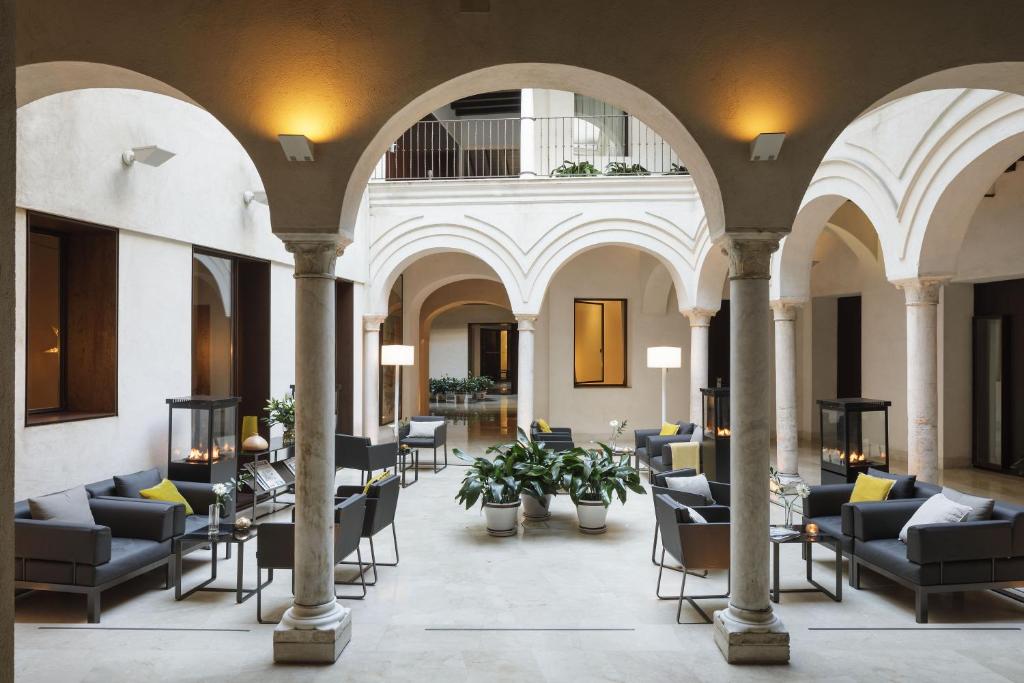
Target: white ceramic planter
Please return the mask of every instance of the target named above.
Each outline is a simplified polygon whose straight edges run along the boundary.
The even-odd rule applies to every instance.
[[[577,510],[580,532],[590,534],[600,534],[606,532],[607,507],[600,501],[590,501],[580,500],[577,505]]]
[[[484,503],[484,511],[487,523],[487,532],[493,536],[516,536],[518,524],[518,514],[520,501],[514,503],[502,504]]]
[[[523,493],[521,497],[524,519],[531,521],[542,521],[550,519],[550,507],[553,496],[552,494],[545,495],[543,499],[539,500],[533,496]]]

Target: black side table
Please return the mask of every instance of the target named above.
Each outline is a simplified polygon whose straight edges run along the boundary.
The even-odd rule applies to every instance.
[[[405,488],[417,482],[418,482],[419,462],[419,449],[405,446],[400,446],[398,453],[398,468],[401,478],[401,487]],[[407,470],[413,469],[414,475],[412,481],[407,482]]]
[[[837,602],[842,602],[842,544],[840,540],[820,532],[812,535],[805,532],[804,525],[795,525],[791,527],[772,526],[773,529],[791,529],[794,533],[786,538],[769,535],[772,546],[772,579],[771,600],[777,604],[780,599],[780,593],[820,592]],[[780,589],[780,547],[785,544],[802,544],[806,566],[806,581],[811,584],[812,588],[800,588]],[[830,591],[813,579],[812,548],[823,541],[835,546],[835,591]]]
[[[242,603],[257,593],[257,588],[247,589],[243,587],[244,563],[244,544],[257,536],[257,527],[253,526],[247,532],[236,532],[232,524],[221,524],[219,532],[213,534],[206,528],[177,537],[174,541],[174,549],[176,574],[175,599],[180,601],[198,591],[211,592],[234,592],[236,596],[236,603]],[[190,549],[202,545],[211,545],[211,574],[209,579],[182,593],[182,558]],[[210,587],[209,585],[217,579],[217,567],[218,563],[217,546],[222,543],[238,545],[237,558],[236,584],[234,588],[226,587]],[[262,588],[271,582],[269,580],[259,588]]]

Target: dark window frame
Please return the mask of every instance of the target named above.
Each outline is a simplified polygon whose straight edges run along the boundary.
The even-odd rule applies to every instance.
[[[612,297],[573,297],[573,334],[572,338],[573,358],[572,368],[573,372],[573,388],[629,388],[629,328],[628,299]],[[597,303],[602,304],[611,302],[619,302],[622,306],[622,332],[623,378],[622,383],[607,383],[579,382],[576,375],[576,304],[581,303]],[[602,315],[602,339],[601,346],[602,368],[605,364],[605,330]]]

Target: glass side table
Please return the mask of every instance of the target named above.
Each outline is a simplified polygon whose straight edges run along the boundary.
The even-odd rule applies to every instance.
[[[770,536],[772,547],[772,575],[771,600],[777,604],[780,600],[780,593],[820,592],[837,602],[842,602],[842,541],[820,531],[809,535],[802,524],[790,526],[772,526]],[[780,547],[786,544],[799,544],[803,547],[806,569],[806,580],[812,587],[780,589]],[[835,546],[835,590],[831,591],[814,580],[813,575],[812,550],[814,546],[824,542]],[[782,533],[786,531],[790,531],[786,536]]]
[[[398,468],[401,478],[401,487],[405,488],[417,482],[419,473],[419,449],[403,446],[399,448],[398,457]],[[412,469],[414,473],[412,481],[407,481],[407,470]]]
[[[248,589],[243,587],[244,563],[244,544],[256,537],[258,527],[254,526],[244,532],[235,531],[233,524],[221,524],[219,532],[212,534],[207,527],[185,534],[174,539],[175,570],[176,576],[175,599],[180,601],[199,591],[210,592],[234,592],[236,596],[236,603],[242,603],[257,593],[257,588]],[[210,545],[211,549],[211,573],[209,578],[184,592],[182,590],[182,564],[183,556],[196,546]],[[222,543],[237,546],[237,563],[235,587],[213,587],[209,585],[217,579],[218,560],[217,547]],[[269,585],[269,580],[259,588]]]

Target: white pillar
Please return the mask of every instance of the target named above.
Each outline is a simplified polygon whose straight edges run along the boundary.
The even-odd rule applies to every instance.
[[[942,283],[948,278],[924,278],[913,280],[905,280],[894,283],[905,291],[907,310],[907,371],[908,469],[910,474],[916,474],[919,480],[939,484],[938,449],[937,331],[937,309]]]
[[[727,251],[730,258],[730,398],[731,532],[730,536],[731,594],[728,608],[715,613],[715,641],[729,663],[781,663],[789,660],[789,634],[774,612],[769,598],[770,580],[769,534],[770,514],[768,475],[770,461],[769,390],[770,345],[769,272],[771,253],[778,248],[779,235],[771,233],[744,233],[727,238]]]
[[[684,311],[684,315],[689,319],[690,327],[690,422],[702,427],[702,408],[703,400],[701,389],[708,385],[709,358],[709,331],[710,321],[716,312],[710,309],[694,308]]]
[[[351,616],[349,608],[340,605],[335,597],[333,543],[335,476],[334,444],[335,420],[335,267],[338,249],[336,238],[286,240],[286,248],[294,254],[295,266],[296,326],[295,341],[296,427],[295,542],[294,601],[274,631],[274,662],[329,663],[336,661],[351,637]]]
[[[519,148],[520,158],[520,177],[535,177],[537,173],[537,155],[536,124],[534,108],[534,99],[535,91],[531,89],[522,89],[521,94],[520,140]]]
[[[797,383],[796,372],[796,321],[797,311],[803,302],[790,300],[778,300],[770,303],[774,314],[775,348],[776,426],[776,465],[781,474],[787,475],[791,478],[799,478],[798,471]]]
[[[364,315],[363,321],[363,436],[370,438],[372,443],[378,443],[380,431],[379,385],[380,371],[380,334],[381,326],[386,319],[385,315]]]
[[[528,436],[530,432],[530,426],[534,419],[534,370],[535,326],[537,315],[515,315],[518,322],[518,355],[517,424]]]

